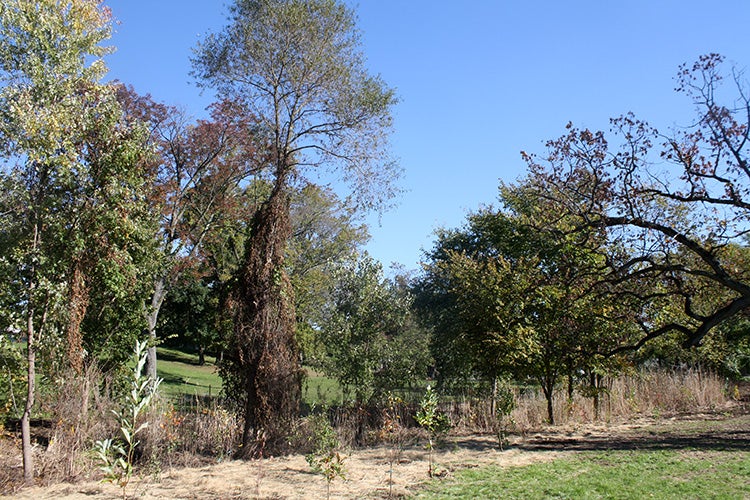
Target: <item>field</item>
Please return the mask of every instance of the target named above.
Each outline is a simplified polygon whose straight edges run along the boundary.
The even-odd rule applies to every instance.
[[[671,378],[650,374],[613,385],[611,414],[597,423],[584,408],[591,403],[578,401],[575,413],[560,400],[560,426],[542,425],[543,401],[528,402],[514,414],[517,431],[509,436],[509,447],[499,451],[494,435],[476,433],[477,426],[462,425],[443,441],[435,456],[437,477],[429,478],[425,435],[412,428],[405,432],[401,447],[382,445],[344,451],[346,482],[338,479],[331,484],[331,498],[632,498],[750,498],[750,386],[733,387],[697,372]],[[227,460],[224,456],[194,456],[191,462],[172,467],[172,454],[159,464],[140,464],[140,474],[127,489],[128,498],[160,499],[175,498],[326,498],[326,483],[322,476],[313,474],[302,454],[247,462]],[[159,348],[159,372],[164,381],[162,390],[171,402],[219,393],[221,384],[211,357],[204,366],[197,366],[197,358],[179,351]],[[84,473],[75,482],[18,490],[18,483],[0,481],[1,490],[17,499],[101,499],[122,496],[117,487],[95,481],[96,473]],[[341,391],[335,381],[309,370],[303,394],[307,406],[341,401]],[[21,468],[18,436],[6,431],[0,442],[0,466],[10,473],[1,477],[19,476]],[[231,427],[214,428],[215,435],[231,434]],[[736,399],[724,397],[728,390]]]
[[[331,486],[331,498],[385,498],[389,496],[433,498],[639,498],[650,495],[654,498],[750,498],[750,414],[746,403],[735,403],[711,413],[638,418],[627,422],[546,427],[530,434],[511,436],[511,447],[500,452],[493,437],[485,435],[450,436],[435,456],[439,478],[427,478],[427,454],[423,441],[407,444],[399,454],[387,445],[352,451],[346,455],[347,481],[336,480]],[[129,488],[129,496],[146,499],[181,498],[325,498],[325,479],[311,473],[302,455],[247,462],[232,461],[195,468],[178,468],[138,478]],[[46,498],[89,499],[113,498],[119,493],[116,487],[94,481],[23,490],[14,496],[20,499],[42,499]],[[389,475],[391,459],[394,463],[391,484]]]
[[[158,376],[163,379],[161,390],[164,395],[176,401],[183,399],[189,399],[196,396],[215,396],[220,394],[222,383],[217,371],[214,357],[206,356],[206,365],[199,365],[197,355],[189,354],[182,351],[163,347],[158,347]],[[303,398],[306,404],[310,405],[331,404],[341,401],[341,389],[335,380],[318,373],[310,369],[306,369],[307,376],[303,385]]]

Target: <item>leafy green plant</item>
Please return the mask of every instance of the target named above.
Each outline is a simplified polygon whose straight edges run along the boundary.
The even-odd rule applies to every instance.
[[[509,444],[508,439],[508,427],[513,424],[513,420],[511,414],[516,407],[516,403],[512,388],[506,384],[502,384],[497,389],[494,404],[495,408],[494,415],[494,429],[498,441],[498,445],[501,451]]]
[[[14,344],[4,336],[0,336],[0,417],[5,417],[9,415],[15,416],[19,413],[19,409],[16,399],[16,394],[22,395],[26,389],[25,384],[24,358],[18,344]]]
[[[310,426],[313,448],[311,452],[306,455],[306,461],[314,472],[323,475],[326,480],[326,498],[330,498],[330,486],[332,481],[337,477],[345,479],[345,470],[344,459],[338,451],[340,444],[337,434],[331,425],[325,413],[311,415],[308,419]]]
[[[147,358],[147,342],[137,342],[134,351],[133,359],[135,364],[130,381],[130,390],[125,396],[120,410],[112,410],[120,426],[120,437],[113,439],[109,438],[95,443],[94,451],[101,464],[100,469],[104,472],[105,476],[103,481],[115,483],[122,489],[123,499],[128,484],[132,476],[135,453],[138,444],[137,435],[148,427],[148,422],[139,422],[144,411],[148,407],[160,384],[162,379],[153,379],[144,375],[143,372]]]
[[[429,462],[428,475],[432,478],[434,474],[433,461],[433,454],[435,443],[439,437],[445,433],[452,427],[449,418],[438,409],[439,400],[437,395],[432,388],[428,384],[425,395],[420,404],[420,409],[416,414],[415,419],[419,425],[428,431],[428,442]]]

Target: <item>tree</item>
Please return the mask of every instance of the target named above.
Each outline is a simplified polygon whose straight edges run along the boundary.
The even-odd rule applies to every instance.
[[[322,188],[313,184],[307,184],[292,194],[291,204],[292,236],[286,252],[286,264],[295,296],[296,334],[304,363],[318,366],[324,354],[319,350],[318,333],[324,322],[323,312],[330,299],[338,268],[356,260],[359,248],[370,238],[367,227],[358,221],[356,212],[344,204],[330,188]]]
[[[567,376],[570,381],[578,370],[590,370],[608,351],[620,344],[622,332],[615,311],[593,288],[603,268],[603,260],[599,252],[600,238],[597,232],[566,234],[565,220],[550,221],[548,209],[529,193],[524,183],[514,187],[501,186],[502,209],[486,208],[470,215],[466,229],[442,233],[427,265],[422,285],[424,309],[435,330],[433,346],[439,369],[447,375],[476,372],[491,380],[509,373],[518,378],[530,377],[539,383],[547,400],[548,418],[553,423],[553,391],[562,377]],[[463,366],[455,366],[458,359]]]
[[[668,332],[647,342],[633,355],[639,363],[657,363],[662,366],[672,367],[689,366],[701,366],[733,379],[739,379],[748,372],[750,356],[750,338],[747,319],[749,311],[745,310],[720,324],[708,335],[704,338],[699,349],[686,348],[681,334],[677,331]],[[699,286],[692,288],[694,307],[709,311],[731,299],[731,292],[720,286]],[[750,250],[746,245],[728,244],[721,252],[722,261],[735,268],[747,268],[749,264]],[[668,322],[681,319],[683,312],[681,300],[665,300],[663,306],[657,314],[661,322]],[[684,283],[683,288],[692,287],[691,283]]]
[[[131,120],[148,123],[151,133],[145,146],[156,151],[156,155],[147,159],[147,167],[153,171],[150,200],[152,211],[160,215],[157,238],[162,261],[155,271],[149,300],[143,311],[152,343],[148,351],[147,373],[152,379],[156,377],[156,345],[158,317],[165,298],[179,279],[181,272],[198,260],[201,245],[235,203],[234,197],[238,195],[237,187],[258,172],[263,160],[258,160],[258,138],[255,132],[257,125],[252,116],[241,114],[239,109],[227,100],[212,105],[210,119],[191,123],[186,114],[176,108],[153,101],[150,96],[140,96],[131,88],[120,85],[118,95]]]
[[[731,104],[720,104],[726,90],[722,88],[721,56],[713,54],[700,57],[696,64],[681,66],[677,78],[677,91],[686,94],[696,107],[697,116],[693,126],[664,134],[630,114],[611,121],[619,146],[611,146],[604,133],[576,129],[569,123],[567,135],[547,143],[548,153],[542,157],[525,153],[537,195],[553,204],[555,212],[576,218],[578,228],[599,228],[606,231],[610,247],[608,258],[608,281],[619,288],[619,296],[631,302],[642,334],[627,349],[638,348],[651,339],[673,332],[681,336],[685,346],[698,346],[710,330],[750,307],[750,268],[736,266],[726,255],[727,245],[741,242],[747,233],[750,216],[750,168],[747,157],[750,131],[750,102],[742,74],[731,72],[736,92]],[[676,305],[671,315],[658,315],[665,301]],[[723,290],[720,301],[703,300],[718,289]]]
[[[383,275],[382,266],[365,253],[355,262],[341,267],[332,290],[330,300],[324,307],[323,321],[319,336],[324,351],[323,368],[327,374],[337,379],[346,392],[353,390],[355,403],[366,404],[390,391],[398,390],[424,379],[430,359],[426,332],[418,327],[411,314],[411,298],[406,289],[386,279]]]
[[[10,189],[2,194],[2,213],[8,225],[2,229],[3,263],[14,281],[17,295],[6,304],[15,322],[22,323],[27,342],[27,395],[21,422],[25,481],[34,481],[30,436],[30,417],[34,405],[37,355],[41,347],[51,343],[57,329],[66,331],[70,365],[79,369],[83,353],[80,326],[101,284],[107,293],[123,293],[135,269],[132,259],[140,250],[121,238],[122,233],[143,231],[139,218],[143,213],[136,165],[142,152],[135,145],[142,129],[125,124],[112,87],[97,83],[106,70],[101,59],[109,50],[99,45],[111,35],[110,12],[93,0],[43,1],[11,0],[0,5],[0,77],[4,85],[0,91],[0,148],[4,161],[3,184]]]
[[[294,182],[324,166],[338,168],[353,187],[358,207],[382,207],[393,193],[390,182],[397,171],[386,155],[385,134],[391,125],[389,110],[395,101],[393,92],[365,69],[353,12],[335,0],[238,0],[230,7],[230,24],[219,34],[210,35],[198,47],[194,61],[195,74],[204,85],[216,88],[219,94],[240,105],[258,119],[271,146],[265,165],[271,189],[268,197],[253,217],[250,234],[233,298],[235,320],[233,350],[245,399],[241,457],[283,449],[289,421],[298,414],[301,384],[298,348],[294,333],[294,299],[285,267],[285,250],[292,231],[290,213],[290,188]]]

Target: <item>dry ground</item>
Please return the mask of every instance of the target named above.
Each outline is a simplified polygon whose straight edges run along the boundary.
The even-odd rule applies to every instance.
[[[591,424],[563,427],[550,427],[522,436],[511,436],[511,447],[503,451],[498,450],[494,437],[485,435],[450,436],[441,449],[436,451],[435,460],[440,476],[448,478],[456,469],[494,464],[506,467],[551,460],[582,450],[627,449],[689,449],[698,452],[717,450],[737,450],[750,451],[750,409],[747,404],[737,404],[711,413],[648,418],[617,424]],[[321,476],[313,474],[301,455],[247,462],[231,461],[203,467],[175,469],[163,472],[159,477],[150,476],[134,479],[128,487],[128,497],[147,499],[268,498],[301,499],[326,498],[325,480]],[[331,486],[331,498],[386,498],[389,494],[389,461],[393,451],[388,446],[352,451],[346,458],[347,481],[335,480]],[[428,458],[423,442],[405,447],[393,469],[393,496],[404,496],[427,480]],[[20,499],[92,499],[115,498],[122,494],[117,487],[97,482],[83,482],[75,484],[61,484],[48,487],[36,487],[14,492],[13,497]]]

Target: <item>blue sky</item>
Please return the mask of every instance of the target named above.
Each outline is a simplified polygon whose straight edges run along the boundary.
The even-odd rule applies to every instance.
[[[401,102],[394,111],[395,123],[391,148],[405,172],[401,184],[405,191],[395,209],[371,221],[372,240],[366,249],[387,267],[394,262],[415,270],[424,250],[432,247],[434,228],[461,226],[468,212],[496,200],[499,181],[513,182],[526,173],[519,151],[544,152],[543,142],[563,134],[565,124],[608,130],[608,118],[631,111],[660,129],[689,124],[693,110],[690,101],[673,91],[678,66],[709,52],[718,52],[739,69],[750,68],[750,44],[746,35],[750,19],[750,0],[697,1],[693,0],[553,0],[521,1],[363,0],[359,3],[346,2],[356,8],[363,37],[363,47],[370,69],[397,90]],[[191,50],[204,33],[220,30],[225,22],[226,2],[219,0],[107,0],[119,22],[112,42],[118,51],[107,59],[112,77],[134,85],[135,89],[201,117],[212,96],[200,94],[189,75]]]

